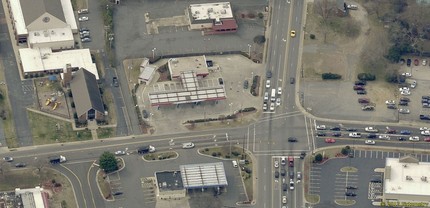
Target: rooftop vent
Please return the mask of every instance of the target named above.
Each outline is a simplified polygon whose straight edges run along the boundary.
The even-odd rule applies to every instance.
[[[406,176],[406,180],[410,180],[409,181],[413,180],[411,176]]]
[[[427,176],[422,176],[421,179],[421,181],[425,182],[429,182],[427,180]]]

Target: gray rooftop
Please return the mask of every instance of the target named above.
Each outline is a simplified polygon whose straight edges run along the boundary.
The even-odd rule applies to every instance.
[[[157,185],[161,193],[163,191],[176,190],[180,190],[184,189],[181,176],[181,172],[179,171],[165,171],[161,172],[156,172],[155,174],[157,182]]]
[[[186,189],[198,188],[221,187],[228,185],[224,167],[222,162],[218,162],[216,163],[193,164],[189,165],[181,165],[180,168],[182,179],[183,184]]]
[[[63,12],[63,10],[62,5],[60,0],[20,0],[22,11],[24,17],[25,25],[27,26],[37,19],[38,18],[46,13],[48,13],[54,16],[65,23],[66,23],[65,16]]]
[[[70,83],[70,87],[73,95],[73,99],[75,103],[76,111],[79,117],[88,111],[88,110],[93,109],[102,113],[104,113],[104,109],[103,102],[101,97],[100,92],[95,75],[82,68],[75,72],[71,82]]]

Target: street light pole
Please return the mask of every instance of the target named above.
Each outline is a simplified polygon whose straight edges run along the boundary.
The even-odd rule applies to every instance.
[[[155,54],[156,48],[153,48],[152,51],[152,58],[154,61],[155,57]]]
[[[251,57],[251,44],[248,44],[248,53],[250,59]]]

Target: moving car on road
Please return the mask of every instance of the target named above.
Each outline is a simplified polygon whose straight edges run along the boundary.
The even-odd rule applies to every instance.
[[[195,143],[189,142],[185,143],[183,143],[182,146],[183,149],[189,149],[194,148],[195,145],[193,144]]]
[[[287,203],[287,197],[286,196],[282,196],[282,203],[285,204]]]
[[[316,128],[318,130],[326,130],[326,126],[324,125],[317,125]]]
[[[113,153],[117,156],[125,155],[127,153],[125,151],[119,150],[117,151],[116,151]]]
[[[366,139],[365,144],[370,145],[374,145],[376,142],[372,140],[367,140]]]
[[[26,167],[26,163],[20,162],[21,163],[17,163],[16,162],[15,167],[18,168]]]
[[[411,136],[413,137],[409,137],[409,141],[415,141],[415,142],[420,140],[419,137],[420,136]]]
[[[361,133],[355,132],[351,133],[349,133],[349,137],[354,138],[361,138],[362,134],[361,136]]]
[[[6,162],[11,162],[15,159],[12,157],[3,157],[3,160]]]
[[[296,34],[295,30],[291,30],[290,35],[291,37],[295,37],[296,35]]]
[[[288,142],[297,142],[297,138],[293,137],[289,137],[288,140]]]
[[[376,128],[374,127],[373,127],[366,127],[365,130],[367,132],[371,132],[376,133],[380,131]]]
[[[390,140],[390,136],[389,136],[385,134],[381,134],[380,136],[379,134],[379,139],[388,140]]]
[[[329,138],[325,139],[325,142],[328,143],[335,143],[336,141],[336,140],[332,138]]]

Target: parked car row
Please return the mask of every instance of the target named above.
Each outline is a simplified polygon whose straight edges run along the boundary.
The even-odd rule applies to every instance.
[[[406,61],[407,66],[410,67],[412,62],[412,59],[408,58]],[[414,59],[414,65],[417,66],[418,66],[420,61],[418,60],[420,59]],[[421,63],[423,65],[421,66],[426,66],[427,64],[427,63],[426,59],[423,59]],[[405,61],[404,59],[401,59],[400,62],[401,63],[403,64]]]
[[[91,42],[91,38],[89,29],[84,27],[82,27],[79,29],[81,41],[83,43],[87,42]],[[89,21],[89,17],[87,16],[80,16],[78,19],[79,22],[84,22]],[[81,9],[77,11],[78,15],[84,14],[88,14],[89,13],[88,9]]]
[[[421,99],[422,107],[425,108],[430,108],[430,96],[422,96],[422,101]]]

